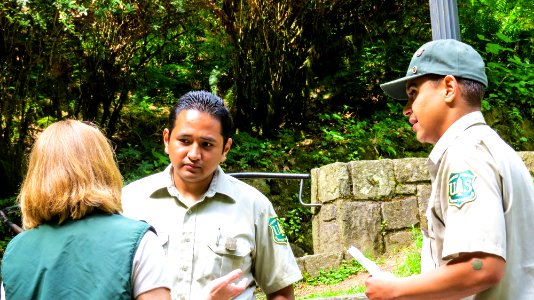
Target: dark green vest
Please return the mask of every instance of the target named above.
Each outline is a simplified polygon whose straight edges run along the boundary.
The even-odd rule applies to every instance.
[[[7,299],[17,300],[34,299],[133,299],[131,276],[133,259],[140,241],[150,226],[144,222],[136,221],[117,215],[94,214],[81,220],[69,221],[61,225],[49,225],[45,224],[19,234],[8,244],[3,259],[1,270]]]

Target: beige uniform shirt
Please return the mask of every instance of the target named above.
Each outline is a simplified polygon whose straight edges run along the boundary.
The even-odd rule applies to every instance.
[[[181,201],[171,177],[171,166],[164,171],[142,179],[127,185],[123,190],[123,208],[125,216],[146,221],[155,228],[167,257],[167,266],[172,278],[172,299],[202,299],[201,292],[208,282],[224,275],[237,268],[241,268],[250,285],[244,292],[234,299],[254,299],[253,293],[257,282],[265,293],[272,293],[300,280],[302,276],[271,204],[266,197],[254,188],[226,174],[219,167],[209,188],[200,201],[189,207]]]
[[[534,226],[534,185],[528,170],[516,152],[510,147],[486,124],[481,112],[473,112],[460,119],[451,126],[437,143],[429,156],[428,165],[432,181],[432,191],[426,214],[429,226],[423,245],[422,260],[423,272],[443,265],[463,252],[483,252],[500,256],[506,260],[506,274],[498,285],[472,297],[474,299],[534,299],[534,239],[532,233]]]

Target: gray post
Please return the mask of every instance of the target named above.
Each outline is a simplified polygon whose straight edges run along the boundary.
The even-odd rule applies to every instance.
[[[430,10],[432,34],[432,40],[445,39],[455,39],[459,41],[461,40],[459,26],[457,2],[456,0],[429,0],[430,4]]]

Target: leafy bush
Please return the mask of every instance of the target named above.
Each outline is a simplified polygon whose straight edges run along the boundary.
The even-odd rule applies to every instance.
[[[284,163],[287,159],[285,150],[287,146],[282,145],[284,139],[284,135],[280,134],[278,139],[273,140],[263,139],[260,137],[255,137],[248,133],[244,132],[239,132],[232,137],[233,142],[231,151],[227,154],[227,158],[223,165],[226,170],[233,172],[256,171],[260,170],[265,172],[270,171],[275,172],[284,168]],[[289,145],[295,142],[289,141]]]
[[[486,59],[489,85],[487,94],[482,104],[482,110],[489,124],[515,149],[519,151],[533,149],[534,145],[534,106],[532,99],[532,91],[534,87],[534,67],[528,58],[522,58],[517,55],[519,44],[525,44],[533,50],[531,43],[525,43],[518,39],[513,39],[503,34],[497,33],[491,40],[481,35],[477,36],[486,44],[485,50],[481,51]]]
[[[338,269],[331,269],[326,271],[321,269],[319,275],[315,277],[311,277],[311,276],[305,272],[303,282],[307,284],[313,285],[322,284],[336,284],[341,282],[346,279],[350,276],[366,270],[354,259],[349,261],[343,261]]]
[[[330,161],[375,160],[373,159],[427,156],[430,148],[428,145],[422,145],[416,141],[415,136],[411,129],[407,120],[402,114],[403,105],[399,102],[387,103],[388,110],[376,112],[374,115],[368,118],[355,118],[350,112],[346,111],[339,113],[328,114],[324,113],[320,115],[322,123],[319,126],[323,133],[321,145],[324,149],[331,149],[334,151],[322,152],[327,155]]]
[[[165,128],[168,115],[168,108],[172,107],[175,100],[173,94],[169,92],[152,97],[148,96],[139,96],[133,97],[132,101],[124,111],[121,122],[122,129],[120,134],[115,135],[113,139],[117,146],[116,150],[119,167],[126,183],[133,181],[164,169],[169,163],[168,155],[165,155],[162,137],[163,129]]]
[[[312,215],[310,209],[301,206],[299,207],[292,208],[284,212],[284,216],[279,218],[281,222],[284,230],[289,240],[290,241],[298,245],[304,245],[303,249],[310,249],[314,246],[311,243],[310,233],[312,229],[311,222]]]

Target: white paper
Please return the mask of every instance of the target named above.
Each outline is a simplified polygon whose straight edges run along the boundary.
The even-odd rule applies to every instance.
[[[375,276],[381,274],[382,272],[376,263],[369,259],[365,257],[361,251],[357,248],[353,246],[352,246],[348,249],[348,253],[356,259],[371,275]]]

